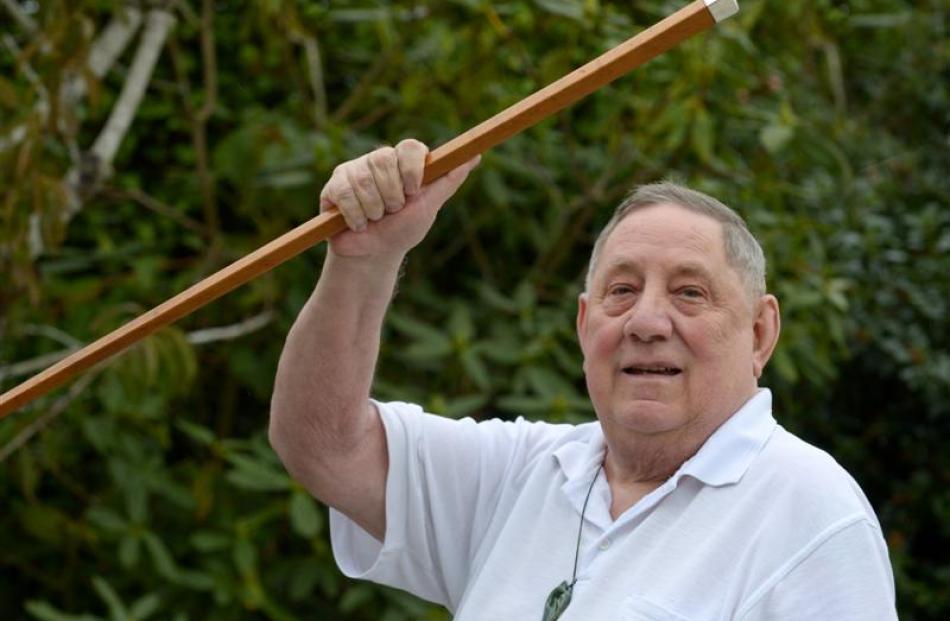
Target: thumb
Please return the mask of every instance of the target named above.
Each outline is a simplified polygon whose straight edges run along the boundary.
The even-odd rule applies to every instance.
[[[466,179],[470,172],[480,163],[481,155],[478,155],[422,188],[426,195],[426,200],[439,207],[447,201],[458,189]]]

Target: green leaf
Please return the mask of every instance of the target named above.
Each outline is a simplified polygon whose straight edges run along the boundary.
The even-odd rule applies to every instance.
[[[283,491],[291,488],[292,482],[287,474],[255,459],[239,455],[230,455],[226,458],[234,467],[225,475],[228,481],[239,488],[251,491],[264,492]]]
[[[794,136],[794,129],[788,125],[780,124],[773,124],[765,127],[760,132],[759,139],[762,145],[771,153],[775,154],[782,150]]]
[[[106,507],[93,507],[87,512],[86,516],[89,521],[99,528],[114,534],[124,532],[128,527],[126,520],[116,512]]]
[[[60,546],[65,539],[67,531],[68,518],[58,510],[46,505],[33,503],[20,507],[17,511],[17,516],[24,531],[39,540],[48,544]]]
[[[387,320],[395,329],[418,340],[435,342],[440,340],[446,342],[450,348],[451,343],[441,330],[436,329],[430,325],[418,320],[411,318],[399,313],[393,312],[388,315]]]
[[[783,378],[792,383],[796,382],[799,376],[798,372],[786,348],[779,346],[774,353],[770,362],[777,371]]]
[[[506,297],[487,283],[478,283],[478,291],[483,300],[497,310],[513,314],[517,312],[518,308],[516,302]]]
[[[534,391],[540,395],[569,397],[576,395],[576,389],[558,373],[546,367],[532,366],[522,369]]]
[[[174,583],[194,591],[211,591],[215,586],[215,580],[211,575],[198,571],[183,569],[179,568],[173,579]]]
[[[584,7],[582,2],[578,0],[534,0],[535,4],[547,12],[569,18],[576,21],[580,21],[584,16]]]
[[[124,488],[127,510],[131,521],[136,524],[143,524],[147,521],[149,513],[148,504],[148,492],[137,473],[128,468],[122,470],[128,474],[128,478],[123,477]]]
[[[459,397],[451,399],[446,405],[444,409],[444,415],[451,418],[461,418],[469,415],[482,408],[488,403],[489,399],[487,395],[479,394]]]
[[[99,576],[93,576],[92,581],[94,589],[100,597],[106,604],[109,611],[109,615],[112,621],[123,621],[128,618],[128,611],[116,592],[110,584],[103,578]]]
[[[258,178],[258,182],[261,186],[280,189],[304,187],[314,183],[313,175],[309,171],[303,170],[297,170],[295,171],[285,171],[269,173],[264,170]]]
[[[339,611],[346,613],[353,612],[368,604],[373,597],[373,589],[367,585],[359,584],[355,584],[345,591],[339,601]]]
[[[232,544],[233,538],[225,534],[211,531],[200,531],[191,535],[190,540],[193,546],[198,550],[206,553],[220,551],[229,548]]]
[[[135,534],[129,534],[122,537],[119,542],[118,554],[121,565],[126,569],[131,569],[137,566],[140,556],[140,547],[141,539],[139,535]]]
[[[418,361],[436,361],[445,357],[452,353],[453,347],[451,342],[448,338],[443,338],[438,340],[421,340],[413,343],[403,349],[402,353],[406,358]]]
[[[480,390],[487,392],[491,390],[491,378],[487,368],[476,351],[469,349],[460,355],[460,361],[468,376]]]
[[[145,532],[143,535],[143,540],[152,558],[153,565],[158,573],[164,577],[170,579],[176,579],[178,570],[170,552],[162,540],[155,534],[151,532]]]
[[[542,397],[531,397],[513,395],[503,397],[498,400],[498,404],[501,409],[516,415],[533,416],[539,416],[550,412],[551,408],[549,399]]]
[[[129,612],[129,619],[136,621],[143,621],[157,612],[161,604],[161,598],[156,594],[150,593],[135,601],[131,606]]]
[[[87,614],[78,615],[66,614],[57,609],[45,601],[31,600],[25,604],[26,611],[40,621],[103,621],[98,617]]]
[[[470,341],[474,335],[475,331],[471,314],[469,307],[459,304],[453,306],[447,325],[448,330],[457,341]]]
[[[310,495],[304,492],[294,492],[291,496],[289,509],[291,524],[295,532],[305,538],[309,538],[313,537],[319,533],[322,526],[322,517],[316,503]]]
[[[692,147],[701,160],[706,163],[712,163],[714,159],[714,130],[711,116],[704,107],[699,107],[696,111],[693,120],[691,136]]]
[[[234,561],[236,566],[243,575],[248,575],[254,573],[257,563],[257,553],[256,549],[252,543],[246,539],[238,539],[235,544],[232,552]]]
[[[329,16],[332,21],[345,23],[354,22],[376,22],[386,20],[391,18],[391,11],[386,8],[374,8],[370,9],[334,9],[330,11]]]

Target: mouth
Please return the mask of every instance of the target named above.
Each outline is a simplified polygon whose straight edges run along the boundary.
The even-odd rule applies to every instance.
[[[631,365],[622,369],[625,374],[635,376],[674,376],[679,374],[683,371],[677,367],[661,365]]]

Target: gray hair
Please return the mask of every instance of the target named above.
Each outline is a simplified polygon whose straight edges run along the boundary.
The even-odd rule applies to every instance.
[[[612,217],[598,236],[593,248],[585,282],[585,290],[590,290],[595,269],[607,238],[624,218],[634,212],[647,207],[663,204],[673,204],[713,219],[721,224],[727,261],[738,273],[748,294],[754,301],[766,293],[766,262],[761,246],[749,230],[745,222],[735,211],[711,196],[675,183],[667,181],[636,187],[616,209]]]

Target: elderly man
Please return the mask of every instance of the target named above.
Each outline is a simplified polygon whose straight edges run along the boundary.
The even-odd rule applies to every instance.
[[[578,300],[577,328],[589,393],[599,421],[580,425],[443,419],[407,403],[380,403],[369,399],[382,322],[405,254],[429,231],[439,209],[478,162],[473,161],[421,188],[426,146],[410,139],[339,166],[321,194],[321,207],[338,206],[351,229],[333,238],[317,287],[291,330],[278,367],[269,438],[291,474],[331,508],[332,541],[337,560],[344,574],[398,587],[448,607],[459,621],[528,619],[597,620],[895,620],[893,577],[880,527],[857,483],[828,455],[783,430],[772,417],[770,392],[756,385],[779,337],[778,300],[765,292],[765,265],[760,247],[736,213],[708,196],[669,183],[642,187],[623,202],[594,245],[585,291]]]

